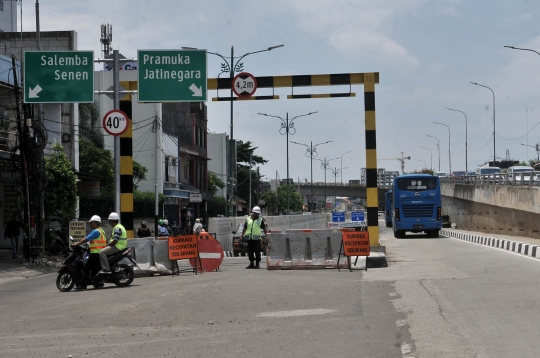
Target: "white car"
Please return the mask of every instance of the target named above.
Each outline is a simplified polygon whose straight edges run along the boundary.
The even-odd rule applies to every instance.
[[[534,173],[534,168],[529,166],[513,166],[508,168],[507,173],[509,185],[514,183],[519,186],[522,182],[522,180],[525,184],[529,184],[531,180],[531,174],[533,177],[533,185],[540,185],[540,176],[538,173]]]

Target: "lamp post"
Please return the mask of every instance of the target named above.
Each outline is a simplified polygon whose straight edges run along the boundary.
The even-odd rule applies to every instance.
[[[452,172],[451,167],[451,143],[450,130],[449,126],[443,123],[438,122],[434,122],[432,123],[446,126],[449,132],[449,173],[447,174],[451,175]]]
[[[340,179],[341,185],[343,185],[342,176],[342,169],[343,171],[342,162],[342,157],[347,154],[352,152],[353,151],[349,151],[345,153],[344,153],[339,157],[341,161],[340,166]]]
[[[468,130],[467,117],[465,113],[463,111],[449,108],[445,108],[448,110],[459,112],[461,112],[465,117],[466,134],[465,138],[465,142],[466,162],[466,173],[468,173],[468,133],[467,134]]]
[[[325,173],[325,186],[324,184],[325,192],[325,201],[324,199],[325,213],[326,211],[327,191],[327,186],[326,173],[329,168],[330,170],[329,162],[332,160],[339,159],[338,157],[330,159],[327,160],[325,156],[324,160],[319,159],[315,159],[321,161],[321,169],[323,169]]]
[[[333,170],[332,168],[332,174],[334,177],[334,211],[337,210],[337,178],[338,172],[342,178],[342,173],[343,169],[347,169],[348,167],[337,169],[336,166]]]
[[[440,172],[441,168],[440,170],[440,146],[439,139],[436,137],[431,135],[427,135],[425,136],[431,137],[437,140],[438,159],[438,171]]]
[[[215,55],[219,57],[225,62],[221,64],[221,71],[218,76],[224,73],[228,73],[231,80],[230,99],[230,127],[229,150],[229,168],[228,173],[230,185],[229,192],[230,197],[229,210],[229,216],[233,216],[234,190],[234,167],[236,166],[235,157],[235,152],[236,144],[233,135],[233,121],[234,117],[233,112],[233,94],[232,83],[235,73],[243,71],[243,65],[240,61],[247,56],[250,55],[262,52],[270,51],[277,48],[285,46],[282,45],[268,47],[267,49],[246,53],[238,58],[235,63],[234,50],[234,46],[231,46],[231,55],[229,61],[221,54],[214,52],[206,52],[209,54]],[[189,47],[181,47],[184,49],[194,49]]]
[[[488,89],[492,92],[493,98],[493,166],[496,166],[495,162],[496,158],[495,147],[496,149],[496,142],[495,119],[495,96],[493,91],[490,87],[480,84],[473,82],[469,82],[472,84],[479,86],[484,87]]]
[[[432,163],[432,153],[431,149],[430,149],[426,147],[421,146],[419,147],[430,151],[430,169],[433,170]]]
[[[415,160],[420,161],[424,163],[424,168],[427,168],[427,165],[425,161],[419,159],[415,159]]]
[[[309,146],[305,144],[292,141],[290,141],[291,143],[305,146],[307,149],[306,154],[305,152],[306,157],[310,157],[311,159],[311,199],[310,210],[313,210],[312,206],[313,202],[313,157],[319,156],[316,150],[316,147],[320,145],[325,144],[332,142],[332,140],[324,142],[320,143],[319,143],[314,146],[313,145],[311,141]]]
[[[287,182],[286,186],[287,194],[287,213],[290,213],[290,204],[289,181],[289,133],[293,136],[296,132],[294,125],[294,120],[299,117],[308,116],[319,112],[316,111],[305,114],[296,116],[290,119],[289,120],[288,112],[286,113],[286,117],[285,119],[281,117],[273,115],[269,115],[264,113],[257,113],[258,115],[262,115],[264,116],[277,118],[281,120],[281,127],[279,131],[281,135],[286,135],[286,139],[287,141],[286,145],[287,171]]]

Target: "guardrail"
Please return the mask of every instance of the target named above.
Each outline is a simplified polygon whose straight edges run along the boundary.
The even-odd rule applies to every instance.
[[[511,174],[507,173],[499,174],[490,174],[470,176],[462,176],[440,177],[442,183],[477,185],[517,185],[540,186],[540,172],[536,171],[532,172],[515,173]]]

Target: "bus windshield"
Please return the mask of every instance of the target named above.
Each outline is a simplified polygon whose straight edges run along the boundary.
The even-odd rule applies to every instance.
[[[433,190],[437,188],[437,178],[397,178],[398,189],[402,191],[416,191]]]

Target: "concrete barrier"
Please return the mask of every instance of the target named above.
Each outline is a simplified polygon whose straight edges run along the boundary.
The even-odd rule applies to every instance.
[[[156,272],[153,256],[154,238],[152,237],[143,238],[131,239],[128,240],[127,247],[133,248],[133,257],[137,263],[139,269],[135,268],[136,274],[147,274]],[[131,264],[131,261],[126,261],[126,264]]]
[[[337,268],[338,256],[341,243],[341,232],[336,230],[328,229],[322,229],[320,230],[288,230],[284,233],[277,233],[273,232],[268,236],[269,246],[267,249],[267,270],[284,269],[306,269],[329,268]]]
[[[156,240],[154,244],[153,257],[155,266],[157,273],[161,274],[168,275],[172,274],[171,267],[171,262],[168,256],[168,238],[161,238],[160,240]]]

